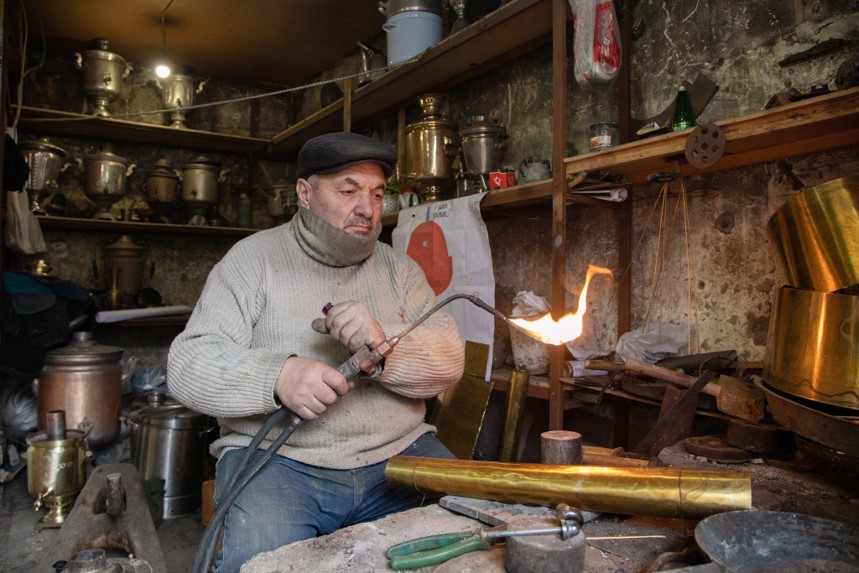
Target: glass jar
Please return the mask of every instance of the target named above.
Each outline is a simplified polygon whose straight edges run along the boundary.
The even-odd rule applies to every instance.
[[[590,125],[590,152],[600,151],[619,144],[619,131],[617,122],[597,122]]]

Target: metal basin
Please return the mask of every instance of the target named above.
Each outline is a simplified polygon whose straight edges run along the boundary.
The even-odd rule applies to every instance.
[[[720,513],[706,518],[696,526],[694,534],[697,544],[713,561],[733,573],[783,573],[787,572],[822,573],[848,573],[859,572],[859,529],[839,522],[808,515],[787,512],[755,510]]]
[[[794,287],[825,292],[831,292],[859,285],[859,175],[850,175],[806,190],[788,200],[769,220],[767,230],[774,253],[777,266],[785,283]]]
[[[859,424],[855,417],[833,415],[805,405],[771,388],[758,379],[754,383],[764,391],[769,409],[773,417],[778,423],[796,434],[818,443],[849,454],[859,456]]]

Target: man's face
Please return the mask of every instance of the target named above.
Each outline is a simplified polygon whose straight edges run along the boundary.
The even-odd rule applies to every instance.
[[[348,167],[333,174],[312,176],[309,181],[305,179],[298,179],[296,186],[299,203],[319,216],[331,225],[356,236],[364,236],[372,233],[381,223],[383,199],[386,184],[383,169],[375,163],[364,163]]]

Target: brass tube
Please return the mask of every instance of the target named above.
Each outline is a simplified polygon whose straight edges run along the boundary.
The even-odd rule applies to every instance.
[[[713,471],[661,468],[641,468],[582,466],[561,466],[456,460],[395,456],[387,463],[386,476],[388,483],[450,494],[491,500],[551,506],[564,502],[583,510],[657,517],[695,519],[726,511],[751,509],[751,481],[748,472],[730,471]]]

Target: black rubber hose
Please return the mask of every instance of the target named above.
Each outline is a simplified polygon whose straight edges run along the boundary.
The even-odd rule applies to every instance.
[[[230,481],[226,496],[219,502],[219,506],[203,534],[190,571],[192,573],[207,573],[211,566],[220,533],[221,527],[228,511],[232,504],[245,487],[276,452],[289,438],[301,423],[302,419],[284,407],[273,414],[259,430],[243,456],[239,470]],[[256,451],[257,447],[276,423],[291,414],[293,418],[291,422],[263,453],[251,465],[247,465],[248,461]]]

